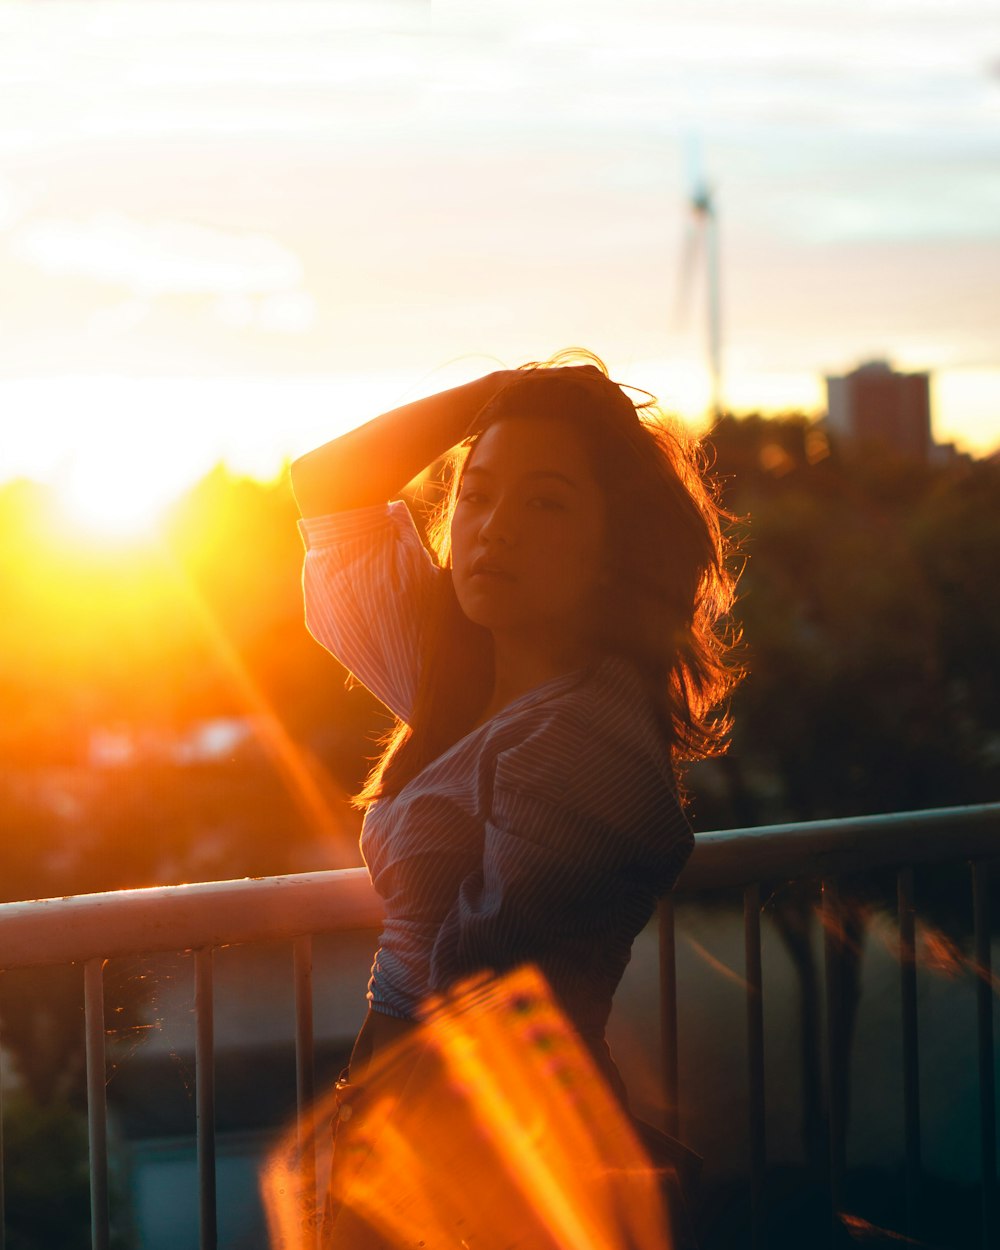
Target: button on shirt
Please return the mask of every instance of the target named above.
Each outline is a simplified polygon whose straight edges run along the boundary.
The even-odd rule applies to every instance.
[[[691,850],[694,840],[678,799],[668,745],[635,668],[624,658],[609,656],[590,668],[558,677],[523,695],[451,747],[398,792],[372,803],[363,823],[361,849],[375,887],[385,902],[385,920],[367,994],[373,1008],[388,1015],[413,1019],[422,1001],[483,968],[500,972],[527,962],[538,966],[579,1031],[589,1039],[602,1036],[616,988],[629,959],[633,940],[652,915],[656,899],[670,888]],[[300,521],[307,549],[304,573],[306,620],[311,633],[401,719],[408,722],[416,690],[421,629],[435,578],[445,576],[425,550],[404,503]]]

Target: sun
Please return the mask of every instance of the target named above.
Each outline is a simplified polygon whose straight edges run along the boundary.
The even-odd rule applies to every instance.
[[[155,536],[167,510],[178,498],[189,482],[163,470],[155,471],[155,465],[125,467],[117,459],[107,458],[103,460],[76,460],[58,483],[58,499],[64,522],[76,536],[107,543],[122,544],[145,541]]]

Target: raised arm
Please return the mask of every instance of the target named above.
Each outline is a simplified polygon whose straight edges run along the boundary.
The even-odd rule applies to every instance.
[[[301,514],[306,517],[377,505],[398,495],[402,488],[432,462],[465,437],[477,413],[516,375],[509,371],[498,371],[392,410],[302,456],[291,465],[292,486]]]

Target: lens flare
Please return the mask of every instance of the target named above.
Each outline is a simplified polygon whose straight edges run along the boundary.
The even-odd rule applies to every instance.
[[[663,1250],[673,1244],[661,1191],[662,1177],[643,1152],[632,1125],[580,1040],[556,1007],[540,974],[523,968],[501,979],[475,982],[428,1010],[425,1021],[365,1074],[362,1089],[333,1091],[313,1109],[305,1134],[299,1124],[290,1129],[269,1161],[261,1181],[273,1250],[314,1250],[323,1205],[327,1208],[322,1245],[330,1250],[341,1247],[497,1250]],[[331,1125],[338,1124],[330,1179],[316,1186],[312,1160],[328,1167]]]
[[[886,1228],[875,1225],[858,1216],[845,1212],[838,1212],[838,1217],[850,1237],[861,1242],[870,1240],[882,1244],[888,1241],[894,1241],[906,1245],[921,1247],[929,1247],[927,1243]]]
[[[683,934],[684,939],[693,952],[718,974],[745,990],[749,988],[748,981],[734,969],[730,967],[711,953],[704,945],[691,935]]]
[[[165,570],[170,578],[180,600],[197,623],[245,709],[252,717],[256,735],[310,827],[326,842],[343,847],[353,843],[357,835],[342,813],[347,812],[346,795],[336,784],[316,758],[297,745],[218,620],[211,607],[183,566],[164,545],[161,549]]]

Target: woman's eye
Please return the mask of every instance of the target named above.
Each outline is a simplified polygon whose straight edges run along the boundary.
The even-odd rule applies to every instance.
[[[482,492],[471,490],[463,490],[459,496],[458,503],[474,504],[478,504],[482,502],[484,498]]]
[[[529,500],[529,506],[541,510],[552,511],[559,510],[563,510],[566,506],[560,498],[539,496]]]

